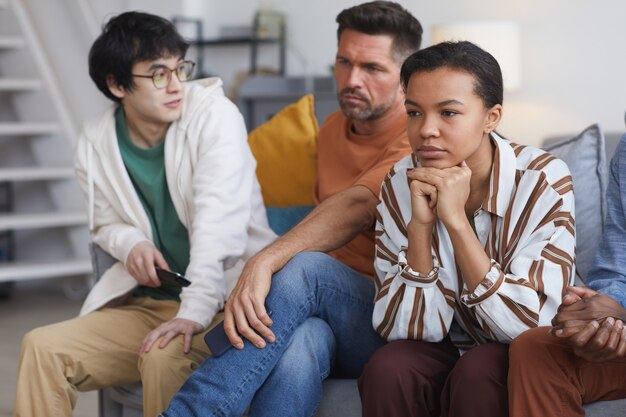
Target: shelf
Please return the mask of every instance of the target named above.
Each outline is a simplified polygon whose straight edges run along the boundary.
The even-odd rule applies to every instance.
[[[279,52],[278,66],[277,70],[280,75],[286,75],[286,30],[285,17],[281,12],[265,11],[256,11],[253,20],[253,24],[249,31],[237,32],[232,35],[243,33],[243,36],[228,36],[231,34],[223,34],[220,38],[205,39],[203,35],[203,21],[199,19],[179,16],[175,16],[172,20],[175,26],[191,24],[195,26],[195,39],[187,39],[198,53],[197,71],[201,76],[205,76],[204,65],[204,47],[250,46],[250,74],[257,74],[259,49],[259,45],[277,45]]]
[[[53,261],[28,261],[0,263],[0,282],[7,281],[20,281],[29,279],[50,278],[92,274],[92,266],[89,259],[69,259],[71,260]]]
[[[24,47],[25,43],[23,39],[19,37],[0,36],[0,50],[3,49],[19,49]]]
[[[22,91],[37,90],[42,88],[42,84],[40,80],[36,79],[29,79],[7,78],[0,78],[0,91]]]
[[[0,168],[0,182],[13,181],[37,181],[70,179],[74,178],[74,169],[71,167],[19,167],[17,168]]]
[[[53,213],[31,214],[4,214],[0,215],[0,231],[44,228],[59,227],[64,227],[82,225],[86,224],[87,220],[86,214],[81,212],[71,212],[67,213]]]
[[[52,134],[59,132],[59,126],[54,123],[28,122],[0,122],[0,136],[28,136]]]

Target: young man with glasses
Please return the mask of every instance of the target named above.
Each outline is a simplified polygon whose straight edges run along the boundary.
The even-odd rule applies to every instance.
[[[129,11],[110,20],[90,50],[89,61],[90,75],[99,89],[116,104],[87,126],[78,142],[76,160],[77,177],[87,197],[91,233],[96,244],[120,261],[105,272],[86,299],[80,317],[33,330],[25,336],[21,348],[15,416],[71,416],[78,392],[143,381],[144,415],[154,416],[163,409],[194,368],[210,353],[203,340],[204,332],[220,319],[224,301],[237,278],[244,260],[275,239],[267,223],[259,185],[255,176],[255,162],[247,145],[247,134],[242,117],[234,105],[224,96],[219,78],[185,83],[191,78],[194,64],[184,58],[188,46],[171,23],[161,17]],[[157,268],[183,273],[191,284],[186,288],[160,281]]]

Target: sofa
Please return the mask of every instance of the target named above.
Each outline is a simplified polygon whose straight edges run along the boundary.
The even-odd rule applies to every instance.
[[[259,164],[257,172],[264,196],[271,226],[280,234],[286,231],[312,208],[311,192],[315,176],[315,141],[317,130],[316,110],[312,96],[307,96],[281,110],[269,121],[257,127],[250,135],[250,144]],[[569,138],[552,138],[545,141],[544,148],[567,162],[572,173],[576,195],[577,243],[577,281],[581,283],[590,266],[595,250],[602,235],[606,207],[605,194],[607,182],[607,162],[619,141],[619,135],[604,136],[600,126],[592,125],[576,136]],[[323,398],[316,417],[357,417],[361,415],[361,406],[355,379],[328,379],[324,384]],[[141,384],[103,389],[99,393],[99,417],[138,417],[142,415]],[[585,405],[586,415],[592,417],[620,417],[626,415],[626,399],[614,401],[602,401]],[[92,258],[96,275],[105,270],[113,260],[99,248],[92,246]],[[257,114],[257,124],[267,119]]]

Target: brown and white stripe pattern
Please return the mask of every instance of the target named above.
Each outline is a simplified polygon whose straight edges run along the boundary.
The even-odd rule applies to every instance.
[[[409,339],[438,342],[449,334],[455,344],[461,348],[494,340],[507,343],[523,331],[536,326],[549,324],[560,302],[565,287],[573,282],[575,263],[575,229],[572,179],[566,164],[542,150],[509,142],[493,134],[492,139],[496,146],[489,192],[474,220],[478,237],[492,261],[491,269],[474,291],[469,292],[456,265],[452,243],[442,223],[438,222],[433,232],[432,253],[437,269],[427,276],[415,273],[406,262],[407,228],[411,216],[410,195],[406,171],[417,166],[414,156],[408,156],[397,163],[383,181],[377,215],[375,265],[378,281],[373,320],[374,327],[386,340]]]

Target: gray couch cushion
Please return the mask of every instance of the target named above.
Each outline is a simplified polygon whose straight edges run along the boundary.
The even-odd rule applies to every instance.
[[[605,194],[607,183],[607,168],[604,137],[600,126],[595,124],[587,128],[576,137],[545,145],[544,149],[567,163],[571,171],[574,183],[575,201],[576,235],[577,247],[576,253],[577,263],[577,274],[583,280],[591,266],[599,242],[602,236],[605,213],[606,209]]]
[[[349,417],[353,416],[357,417],[361,416],[362,409],[356,380],[352,379],[329,379],[324,381],[323,390],[323,396],[315,417],[329,417],[342,416]]]

